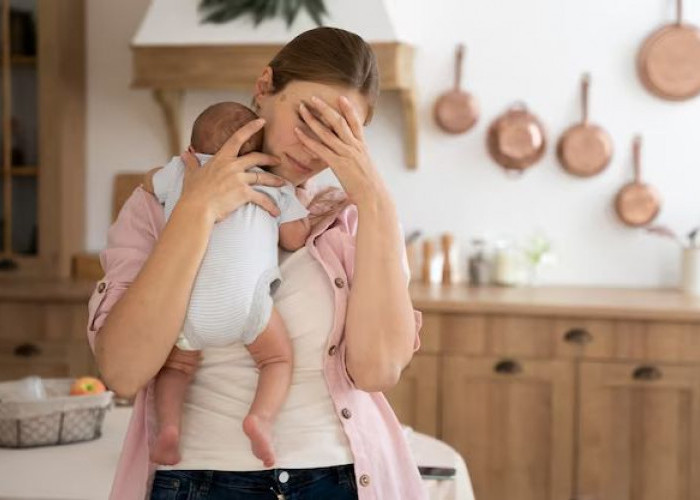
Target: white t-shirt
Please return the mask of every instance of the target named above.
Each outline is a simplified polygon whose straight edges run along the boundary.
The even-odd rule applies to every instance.
[[[310,468],[349,464],[354,461],[346,438],[330,397],[323,373],[323,362],[334,317],[333,289],[320,263],[304,247],[293,253],[280,251],[280,267],[283,282],[273,295],[274,304],[284,321],[293,343],[294,359],[293,376],[289,396],[282,409],[274,428],[276,460],[275,468]],[[242,430],[242,420],[248,412],[257,385],[257,371],[254,361],[244,346],[239,343],[230,346],[204,349],[202,361],[190,387],[183,410],[181,445],[182,462],[173,467],[159,467],[165,469],[246,471],[263,470],[262,462],[251,454],[249,440]]]

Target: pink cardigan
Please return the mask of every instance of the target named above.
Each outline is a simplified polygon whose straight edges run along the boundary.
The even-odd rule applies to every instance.
[[[352,284],[357,216],[356,207],[350,205],[317,221],[306,244],[312,256],[322,264],[334,291],[335,313],[334,325],[328,341],[324,372],[335,408],[351,447],[360,500],[415,500],[427,498],[426,491],[397,418],[382,393],[369,393],[356,389],[348,375],[345,364],[344,324],[350,288]],[[105,275],[97,284],[89,302],[88,339],[94,352],[94,341],[109,312],[136,277],[152,250],[165,224],[163,210],[155,198],[139,186],[125,203],[116,221],[109,230],[107,247],[100,255]],[[148,498],[155,466],[149,460],[149,445],[154,434],[153,380],[137,394],[111,491],[110,500],[139,500]],[[421,323],[420,313],[416,312],[416,332],[415,349],[419,347],[418,331]],[[308,207],[312,214],[318,213],[321,208],[313,205]]]

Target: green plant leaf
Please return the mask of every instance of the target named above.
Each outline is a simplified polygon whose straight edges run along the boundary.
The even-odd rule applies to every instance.
[[[280,15],[285,19],[288,28],[293,23],[302,8],[306,10],[317,25],[321,26],[323,22],[322,17],[328,14],[323,0],[201,0],[198,8],[203,14],[202,23],[226,23],[246,14],[251,14],[256,27],[266,19],[271,19]]]
[[[308,11],[310,15],[314,21],[318,26],[322,26],[323,24],[322,16],[327,15],[327,12],[323,0],[303,0]]]

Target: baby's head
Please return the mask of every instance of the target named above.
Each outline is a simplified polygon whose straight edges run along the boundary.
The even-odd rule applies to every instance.
[[[249,122],[258,118],[254,112],[242,104],[234,102],[221,102],[208,107],[197,117],[192,128],[191,145],[195,152],[206,154],[215,154],[232,134]],[[243,144],[238,155],[243,155],[253,151],[260,151],[263,144],[263,131],[261,130]]]

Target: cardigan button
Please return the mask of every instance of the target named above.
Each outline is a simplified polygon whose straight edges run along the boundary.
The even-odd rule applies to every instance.
[[[346,419],[350,419],[352,415],[351,411],[347,408],[343,408],[341,412],[341,415]]]
[[[342,278],[338,277],[339,278],[335,278],[334,282],[337,288],[343,288],[345,284],[344,280]]]
[[[98,284],[98,293],[103,293],[106,287],[106,283],[102,282]]]
[[[336,354],[337,350],[337,349],[336,345],[332,345],[329,349],[328,351],[328,355],[330,356],[334,356]]]
[[[365,487],[369,485],[370,483],[370,476],[366,474],[362,474],[359,479],[359,484],[363,487]]]

